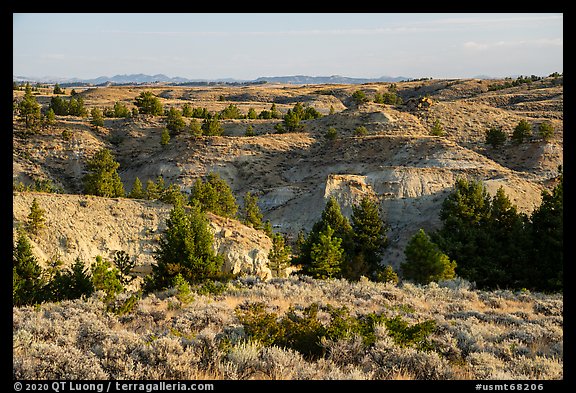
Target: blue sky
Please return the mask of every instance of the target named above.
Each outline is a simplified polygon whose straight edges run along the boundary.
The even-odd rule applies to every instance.
[[[433,13],[201,13],[120,13],[48,14],[14,13],[13,18],[13,74],[31,77],[47,76],[89,78],[137,73],[161,74],[197,79],[233,78],[250,80],[262,76],[305,75],[317,76],[340,75],[354,77],[402,76],[408,77],[462,78],[486,75],[498,77],[514,75],[547,75],[553,72],[563,72],[563,13],[462,13],[437,14]]]

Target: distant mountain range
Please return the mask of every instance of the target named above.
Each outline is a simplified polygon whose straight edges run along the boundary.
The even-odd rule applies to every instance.
[[[95,85],[109,84],[130,84],[163,83],[178,84],[207,82],[222,83],[267,83],[306,84],[329,84],[333,83],[342,84],[357,84],[375,82],[395,82],[412,79],[407,77],[396,77],[384,76],[377,78],[355,78],[336,75],[328,76],[308,76],[304,75],[286,76],[260,77],[254,80],[241,80],[230,78],[212,80],[204,79],[191,79],[180,77],[169,77],[163,74],[150,75],[142,74],[124,74],[110,77],[106,76],[102,76],[91,79],[70,78],[52,77],[48,76],[42,77],[13,76],[13,81],[20,82],[54,83],[65,84],[71,84],[73,83]]]

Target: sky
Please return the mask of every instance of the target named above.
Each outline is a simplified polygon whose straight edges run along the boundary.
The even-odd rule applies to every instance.
[[[563,13],[236,13],[13,13],[13,75],[32,77],[92,78],[122,74],[162,74],[193,79],[228,79],[251,80],[261,77],[296,75],[321,76],[337,75],[361,78],[375,78],[383,76],[418,78],[468,78],[480,76],[502,77],[518,75],[546,76],[554,72],[563,72]]]

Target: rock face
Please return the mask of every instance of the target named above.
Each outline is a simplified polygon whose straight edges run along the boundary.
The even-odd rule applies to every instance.
[[[135,272],[142,276],[149,273],[154,262],[153,253],[164,230],[166,220],[172,207],[161,202],[120,198],[104,198],[92,196],[27,192],[13,192],[13,234],[15,239],[18,226],[25,224],[34,197],[44,212],[45,226],[37,236],[30,236],[33,251],[42,265],[58,257],[67,267],[79,258],[89,265],[93,262],[97,254],[112,261],[115,251],[123,250],[136,260]],[[222,269],[226,272],[254,275],[266,279],[271,277],[267,256],[271,247],[271,242],[264,233],[247,227],[235,220],[222,218],[209,213],[210,224],[214,235],[214,250],[223,255],[225,263]]]

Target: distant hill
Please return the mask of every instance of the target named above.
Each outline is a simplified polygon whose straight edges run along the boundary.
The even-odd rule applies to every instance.
[[[256,82],[265,81],[272,83],[303,84],[356,84],[380,82],[398,82],[404,80],[409,80],[410,78],[401,76],[399,77],[384,76],[377,78],[355,78],[336,75],[328,76],[314,76],[296,75],[294,76],[259,77],[255,80]]]
[[[175,84],[195,82],[247,83],[264,83],[309,84],[357,84],[379,82],[397,82],[411,79],[407,77],[396,77],[384,76],[377,78],[355,78],[336,75],[328,76],[309,76],[303,75],[260,77],[254,80],[240,80],[232,78],[225,78],[212,80],[204,79],[191,79],[180,77],[169,77],[163,74],[148,75],[140,73],[138,74],[128,74],[116,75],[111,77],[105,76],[90,79],[72,78],[67,78],[47,76],[41,77],[30,77],[13,75],[13,81],[20,82],[56,83],[63,84],[73,83],[94,85],[111,84],[126,84],[133,83],[137,84],[148,83],[175,83]]]

